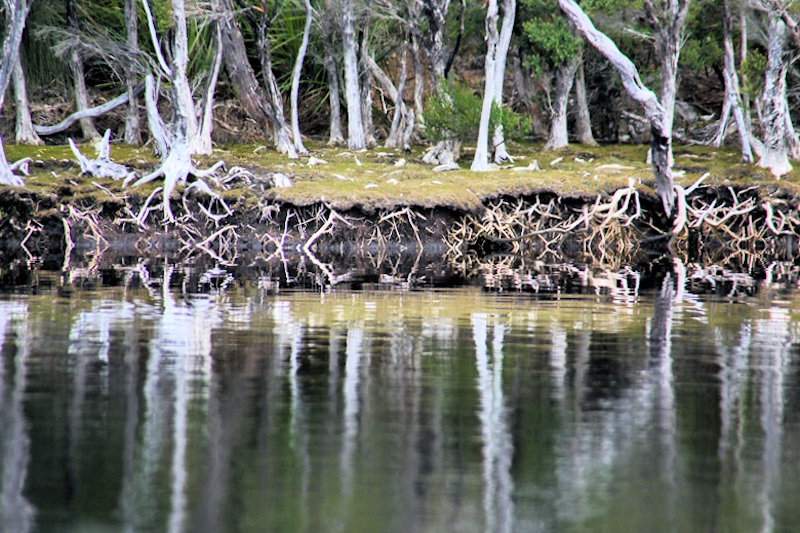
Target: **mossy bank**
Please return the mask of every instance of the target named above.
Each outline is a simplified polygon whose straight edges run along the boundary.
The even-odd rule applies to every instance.
[[[10,161],[31,157],[25,188],[4,187],[0,192],[1,245],[9,253],[23,253],[35,257],[75,250],[123,249],[131,253],[204,253],[229,263],[245,250],[278,255],[289,249],[310,252],[324,248],[373,252],[393,247],[429,249],[453,257],[463,253],[569,251],[597,258],[624,257],[645,249],[667,249],[688,255],[722,250],[758,253],[784,253],[791,250],[800,226],[797,213],[800,193],[800,171],[777,180],[755,165],[742,164],[737,151],[696,146],[675,148],[676,183],[689,190],[686,204],[672,220],[662,214],[643,146],[621,145],[598,147],[578,146],[547,153],[537,144],[512,144],[513,163],[482,173],[468,171],[469,149],[462,157],[462,170],[436,172],[421,162],[421,150],[409,153],[379,149],[357,152],[311,144],[311,156],[293,161],[260,144],[218,146],[213,157],[196,161],[203,168],[223,159],[227,165],[219,180],[208,180],[218,199],[197,190],[175,190],[170,199],[177,222],[164,224],[157,181],[140,187],[123,187],[122,182],[84,176],[68,147],[6,147]],[[110,158],[142,175],[158,165],[150,149],[113,145]],[[292,188],[271,187],[277,172],[291,178]],[[80,147],[90,157],[91,146]]]

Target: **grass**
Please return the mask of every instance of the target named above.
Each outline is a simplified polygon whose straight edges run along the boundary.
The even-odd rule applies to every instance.
[[[279,171],[292,177],[294,188],[272,189],[266,193],[272,200],[301,206],[324,202],[339,210],[359,207],[367,211],[410,205],[429,208],[442,207],[466,211],[476,210],[485,200],[502,196],[524,196],[546,191],[565,197],[595,197],[632,183],[645,195],[655,195],[651,170],[646,161],[647,146],[615,145],[596,147],[575,145],[553,152],[543,152],[540,144],[510,144],[509,151],[516,159],[514,163],[488,172],[478,173],[469,170],[473,151],[466,149],[460,161],[462,170],[437,173],[421,162],[422,147],[409,154],[380,148],[358,153],[309,141],[311,156],[325,162],[310,166],[308,157],[293,161],[266,146],[253,144],[219,146],[212,157],[198,158],[197,165],[202,169],[221,159],[230,166],[245,166],[259,176]],[[708,171],[707,185],[746,187],[757,185],[764,188],[767,195],[797,196],[800,192],[800,171],[796,170],[778,181],[757,165],[744,165],[737,149],[696,146],[675,146],[676,183],[688,186]],[[8,145],[5,151],[10,162],[27,156],[35,160],[25,187],[44,194],[57,195],[61,203],[68,197],[78,199],[104,193],[94,183],[102,185],[115,193],[122,191],[120,182],[78,176],[79,168],[68,146],[35,147]],[[150,147],[112,145],[111,158],[141,173],[153,169],[158,163]],[[134,190],[145,196],[161,183],[155,182]],[[92,158],[93,148],[83,145],[80,150]],[[527,168],[535,159],[541,171]],[[230,191],[241,198],[243,190]]]

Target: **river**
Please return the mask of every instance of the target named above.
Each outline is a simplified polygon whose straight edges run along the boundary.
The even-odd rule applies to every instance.
[[[673,262],[660,269],[559,267],[560,275],[498,273],[484,269],[476,281],[444,287],[386,275],[357,285],[293,288],[271,276],[238,277],[222,267],[190,272],[178,266],[134,264],[98,273],[30,270],[0,291],[0,532],[309,532],[800,531],[800,346],[798,268],[788,263],[771,263],[754,275]]]

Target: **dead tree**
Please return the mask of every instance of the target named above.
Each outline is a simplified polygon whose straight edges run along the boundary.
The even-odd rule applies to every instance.
[[[134,145],[138,145],[141,141],[140,118],[138,100],[136,92],[136,88],[138,84],[136,73],[134,69],[129,69],[126,78],[126,83],[128,95],[128,99],[125,123],[124,141],[129,144]],[[136,0],[125,0],[124,4],[126,37],[126,42],[127,46],[131,52],[138,55],[139,51],[138,38],[138,13],[136,5]]]
[[[657,191],[667,216],[671,216],[675,201],[675,192],[671,167],[671,130],[665,122],[667,116],[663,107],[654,93],[643,84],[636,68],[629,58],[622,53],[611,39],[597,29],[589,18],[574,0],[559,0],[559,6],[588,41],[603,55],[608,59],[618,72],[628,94],[642,106],[651,129],[651,163],[656,183]]]
[[[258,83],[255,72],[249,61],[243,35],[236,17],[233,0],[220,0],[221,17],[219,22],[221,32],[224,63],[228,78],[236,91],[239,103],[250,118],[259,125],[266,136],[272,135],[275,148],[278,152],[286,154],[293,158],[298,157],[288,135],[283,115],[283,100],[271,98]],[[261,34],[268,25],[268,13],[261,13],[261,20],[251,17],[251,21],[257,28],[257,45],[263,68],[268,68],[271,75],[271,63],[269,43]],[[265,85],[272,82],[273,77],[265,73]]]
[[[3,53],[0,59],[0,112],[2,110],[6,93],[11,80],[13,70],[19,59],[19,48],[27,17],[30,7],[28,0],[3,0],[3,4],[6,14],[6,33],[4,37],[2,49]],[[0,184],[20,186],[25,184],[22,179],[14,174],[14,166],[8,164],[1,138],[0,141]]]
[[[758,164],[763,168],[769,169],[774,176],[779,177],[791,171],[792,167],[789,161],[786,137],[787,133],[786,76],[788,68],[785,46],[787,39],[786,25],[779,12],[774,8],[768,10],[769,23],[768,36],[768,63],[765,75],[765,83],[761,98],[761,113],[764,132],[764,145],[762,154]]]
[[[87,87],[86,88],[84,67],[80,49],[79,47],[72,47],[69,53],[68,62],[73,79],[74,95],[76,107],[76,111],[79,112],[89,108]],[[66,0],[66,11],[67,25],[70,31],[77,35],[80,31],[80,25],[75,0]],[[99,139],[100,136],[91,118],[83,118],[79,121],[83,137],[87,139]]]
[[[186,72],[188,61],[188,47],[185,5],[184,0],[173,0],[172,7],[173,37],[169,52],[171,60],[168,64],[161,50],[149,6],[148,0],[142,0],[147,16],[152,39],[162,75],[170,81],[170,91],[172,110],[172,117],[168,126],[161,118],[157,107],[158,89],[152,74],[147,76],[145,93],[149,127],[158,152],[161,157],[161,164],[156,170],[135,182],[134,186],[148,182],[160,177],[164,176],[163,199],[164,220],[175,221],[170,205],[170,195],[178,184],[185,184],[189,176],[197,177],[199,183],[204,184],[201,179],[213,173],[225,163],[219,162],[207,171],[199,171],[192,163],[191,156],[197,153],[200,148],[200,127]],[[206,105],[213,97],[213,86],[216,81],[212,73],[206,92]],[[203,114],[203,121],[211,120],[207,107]],[[218,61],[215,60],[215,70],[219,68]]]
[[[304,4],[306,13],[306,17],[301,45],[298,52],[292,75],[291,89],[290,93],[292,130],[294,145],[299,155],[308,155],[308,151],[303,144],[300,131],[298,101],[300,78],[303,63],[308,45],[309,37],[314,11],[309,0],[304,0]]]
[[[18,144],[41,145],[42,141],[34,129],[31,117],[30,104],[27,92],[27,86],[24,71],[19,57],[16,62],[12,73],[16,113],[15,139]]]
[[[342,41],[344,64],[345,93],[348,121],[348,148],[353,149],[366,149],[366,139],[364,133],[361,96],[358,67],[358,54],[354,23],[355,11],[354,0],[342,0],[341,4],[342,12]]]
[[[753,163],[753,157],[750,144],[750,132],[745,120],[739,87],[739,80],[735,65],[732,32],[732,27],[729,0],[723,0],[723,37],[724,67],[723,74],[725,82],[725,97],[720,118],[718,133],[713,141],[714,146],[720,147],[724,140],[730,115],[732,113],[736,123],[741,146],[742,158],[745,163]]]

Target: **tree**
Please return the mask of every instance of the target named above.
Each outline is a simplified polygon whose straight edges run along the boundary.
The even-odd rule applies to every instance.
[[[785,48],[788,36],[786,25],[779,10],[774,4],[770,3],[765,6],[768,16],[768,61],[765,77],[765,82],[761,97],[761,113],[764,132],[764,148],[758,165],[770,170],[772,174],[778,177],[791,171],[792,167],[789,161],[786,139],[787,135],[787,122],[791,121],[788,116],[786,90],[786,76],[788,68],[788,60]]]
[[[34,129],[31,117],[26,81],[21,61],[18,59],[14,66],[12,75],[15,100],[16,116],[15,139],[18,144],[41,145],[42,141]]]
[[[6,93],[11,79],[13,70],[19,59],[19,48],[27,17],[30,7],[28,0],[3,0],[3,6],[6,17],[6,32],[3,42],[3,54],[0,60],[0,111],[2,111]],[[14,168],[7,162],[2,142],[0,138],[0,184],[20,186],[24,184],[23,180],[14,174]]]
[[[292,76],[291,91],[290,95],[291,105],[291,117],[293,138],[295,148],[300,155],[307,155],[308,151],[305,147],[302,142],[299,124],[298,95],[302,66],[308,45],[309,37],[314,11],[309,0],[304,0],[306,17],[301,45],[298,52]]]
[[[83,61],[79,47],[71,47],[69,51],[68,62],[73,78],[74,94],[77,112],[83,111],[89,108],[87,87],[85,81],[85,75]],[[66,0],[66,20],[69,30],[77,36],[80,32],[80,23],[77,9],[76,0]],[[99,139],[100,135],[94,125],[92,118],[81,118],[79,122],[81,128],[83,137],[87,139]]]
[[[485,75],[484,92],[476,151],[471,168],[474,171],[483,171],[488,170],[488,150],[489,120],[495,100],[494,95],[496,88],[495,76],[498,74],[495,69],[497,60],[499,35],[497,30],[498,14],[497,0],[489,0],[487,5],[486,24],[486,32],[487,50],[485,56]]]
[[[554,16],[557,3],[553,0],[527,0],[526,5],[532,16],[523,23],[525,35],[532,48],[533,55],[529,60],[538,71],[554,70],[554,86],[551,102],[551,117],[549,133],[544,150],[555,150],[568,145],[567,115],[570,91],[575,83],[577,73],[582,61],[581,42],[575,31],[563,17]],[[588,122],[588,110],[586,106],[585,89],[582,85],[579,90],[584,91],[581,111]],[[588,127],[583,123],[584,131]]]
[[[134,185],[145,183],[164,176],[163,199],[164,218],[168,221],[175,221],[170,205],[170,195],[178,184],[185,183],[191,174],[200,180],[212,173],[220,166],[221,162],[206,171],[197,170],[192,163],[191,156],[198,153],[206,153],[212,147],[202,142],[204,137],[210,137],[211,107],[216,79],[222,52],[220,47],[216,50],[214,62],[205,93],[202,117],[198,120],[187,74],[188,46],[185,0],[172,0],[172,39],[168,51],[169,65],[161,50],[148,0],[142,0],[148,20],[148,24],[162,76],[166,77],[170,83],[172,118],[168,127],[160,117],[157,105],[158,91],[153,74],[147,76],[145,93],[149,127],[161,160],[161,165],[153,172],[140,178]],[[221,39],[217,30],[217,42]]]
[[[622,54],[614,42],[595,27],[591,20],[574,0],[558,0],[561,8],[576,27],[593,46],[610,61],[620,75],[625,89],[631,97],[642,105],[651,130],[651,163],[656,183],[657,191],[667,216],[671,216],[675,201],[675,193],[671,168],[671,130],[667,123],[666,111],[654,93],[644,85],[635,66],[628,57]]]
[[[137,93],[136,95],[138,82],[135,69],[128,69],[126,80],[128,95],[128,100],[125,125],[124,139],[126,143],[133,145],[137,145],[141,142],[140,119]],[[139,54],[138,35],[138,11],[136,5],[136,0],[124,0],[125,23],[126,35],[126,43],[131,52],[135,54]]]
[[[358,55],[354,24],[355,11],[354,0],[341,0],[342,16],[342,43],[344,63],[345,85],[345,96],[348,120],[348,148],[353,149],[362,149],[367,148],[362,115],[362,107],[358,67]]]
[[[753,163],[753,157],[750,144],[750,132],[744,116],[738,76],[735,66],[732,32],[732,25],[730,9],[730,0],[723,0],[723,30],[724,68],[723,72],[725,83],[725,97],[721,114],[718,132],[713,142],[714,146],[721,146],[724,139],[729,117],[733,114],[737,127],[741,146],[742,158],[745,163]]]

